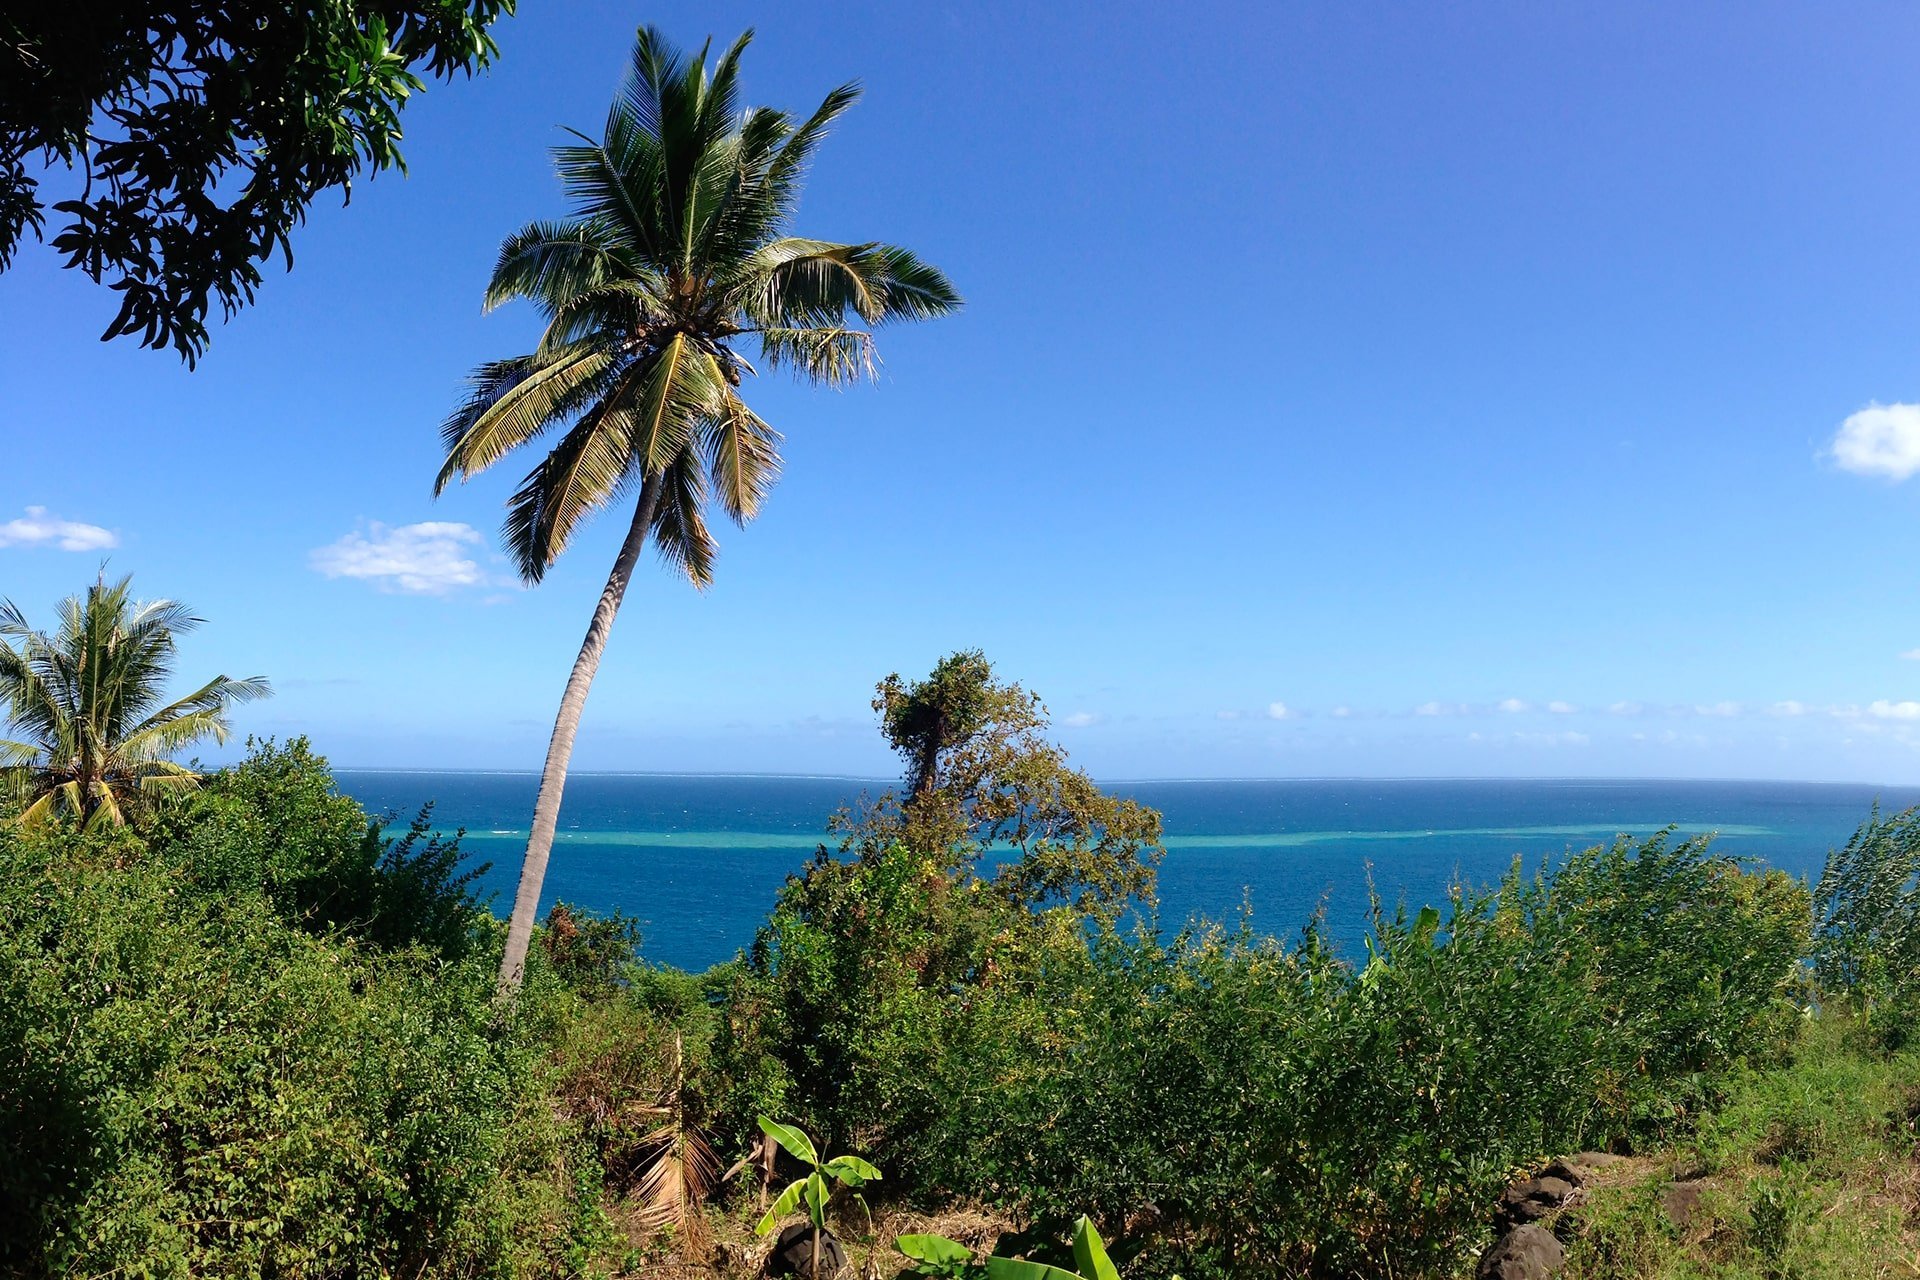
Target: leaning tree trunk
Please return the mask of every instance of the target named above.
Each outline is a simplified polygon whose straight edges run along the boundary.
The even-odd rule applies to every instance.
[[[642,487],[631,526],[597,604],[564,693],[546,757],[499,974],[500,994],[510,996],[522,983],[525,960],[555,834],[569,762],[587,695],[607,645],[609,634],[647,536],[660,495],[661,481],[657,474],[648,477]]]

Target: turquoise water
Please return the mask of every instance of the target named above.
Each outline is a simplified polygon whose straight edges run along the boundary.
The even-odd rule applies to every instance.
[[[1456,877],[1480,884],[1497,878],[1517,855],[1532,861],[1626,833],[1640,837],[1674,824],[1684,833],[1717,832],[1720,848],[1809,877],[1878,802],[1889,810],[1920,804],[1920,789],[1842,784],[1557,780],[1136,781],[1110,787],[1162,810],[1168,835],[1161,877],[1162,921],[1172,926],[1195,916],[1235,919],[1245,903],[1261,930],[1289,936],[1323,903],[1334,936],[1353,946],[1364,926],[1368,877],[1389,901],[1438,902]],[[570,780],[542,907],[559,898],[600,910],[620,909],[642,919],[648,958],[698,969],[728,958],[750,942],[782,884],[824,838],[827,815],[885,783],[843,778],[584,774]],[[481,883],[501,911],[510,903],[537,781],[531,773],[341,772],[340,785],[373,812],[405,816],[433,800],[437,827],[465,827],[468,856],[494,865]]]

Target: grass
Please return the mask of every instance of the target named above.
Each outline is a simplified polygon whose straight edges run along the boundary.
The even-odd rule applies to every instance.
[[[1920,1278],[1920,1056],[1912,1052],[1891,1056],[1872,1051],[1855,1025],[1841,1017],[1810,1021],[1790,1063],[1733,1077],[1723,1103],[1685,1145],[1616,1167],[1560,1229],[1568,1244],[1567,1280],[1855,1280]],[[1673,1201],[1693,1197],[1692,1213],[1675,1215]]]

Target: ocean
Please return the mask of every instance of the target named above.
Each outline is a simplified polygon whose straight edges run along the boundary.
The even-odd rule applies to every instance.
[[[1454,879],[1491,883],[1519,856],[1529,863],[1626,834],[1641,837],[1673,824],[1684,834],[1717,832],[1717,848],[1816,880],[1827,850],[1844,842],[1877,802],[1888,812],[1920,804],[1920,788],[1798,783],[1577,780],[1235,780],[1117,782],[1108,788],[1159,809],[1165,817],[1167,855],[1160,876],[1161,924],[1171,928],[1197,917],[1234,922],[1245,907],[1261,931],[1290,937],[1322,906],[1335,940],[1354,948],[1365,927],[1369,880],[1387,902],[1441,903]],[[640,918],[646,959],[695,970],[726,960],[750,943],[785,881],[824,839],[827,815],[863,794],[885,791],[883,781],[832,777],[588,774],[570,778],[541,909],[557,899]],[[533,773],[341,771],[339,785],[374,814],[394,814],[403,824],[424,803],[433,801],[435,827],[467,830],[462,846],[473,861],[493,863],[480,885],[499,913],[509,910],[538,779]]]

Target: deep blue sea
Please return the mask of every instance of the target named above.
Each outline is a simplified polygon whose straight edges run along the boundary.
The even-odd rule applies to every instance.
[[[1477,884],[1495,881],[1518,854],[1530,862],[1627,833],[1638,837],[1674,824],[1684,833],[1717,832],[1719,848],[1816,879],[1826,850],[1844,842],[1877,800],[1888,811],[1920,804],[1920,789],[1844,784],[1561,780],[1287,780],[1111,783],[1110,789],[1158,808],[1165,816],[1167,854],[1160,877],[1161,922],[1172,927],[1198,915],[1232,921],[1247,903],[1260,930],[1291,937],[1323,901],[1333,936],[1354,946],[1365,925],[1368,874],[1386,899],[1439,904],[1456,876]],[[643,921],[646,958],[694,970],[724,960],[749,943],[784,881],[824,838],[827,815],[885,782],[840,778],[579,774],[570,778],[542,907],[559,898],[600,910],[621,909]],[[463,846],[474,860],[494,863],[482,884],[502,914],[510,906],[538,778],[532,773],[340,771],[340,786],[373,813],[407,817],[432,800],[436,827],[467,829]]]

